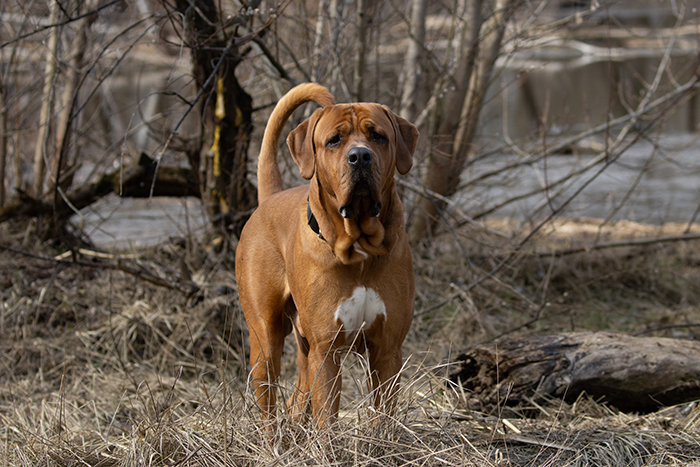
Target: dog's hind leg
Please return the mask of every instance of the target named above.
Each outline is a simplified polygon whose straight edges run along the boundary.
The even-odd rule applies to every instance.
[[[261,410],[263,419],[274,418],[276,410],[276,400],[277,380],[280,375],[281,359],[285,335],[285,316],[283,312],[285,301],[283,291],[275,292],[274,287],[251,287],[247,286],[252,281],[239,281],[239,296],[249,329],[250,343],[250,360],[252,381],[255,391],[258,404]]]

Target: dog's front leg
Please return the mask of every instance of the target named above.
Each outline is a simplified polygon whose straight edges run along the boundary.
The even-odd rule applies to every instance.
[[[392,346],[385,348],[369,345],[369,354],[371,377],[374,394],[374,404],[378,412],[382,413],[392,414],[394,410],[396,402],[396,393],[399,387],[400,379],[400,372],[402,365],[402,356],[400,347]]]
[[[329,427],[335,422],[339,408],[340,396],[342,385],[339,362],[336,361],[335,346],[331,345],[311,345],[308,357],[308,375],[310,386],[310,396],[313,419],[316,426],[322,429]]]

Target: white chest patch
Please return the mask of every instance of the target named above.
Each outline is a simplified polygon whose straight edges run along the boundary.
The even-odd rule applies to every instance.
[[[368,329],[380,314],[386,319],[386,308],[384,303],[378,293],[372,289],[369,289],[363,286],[358,286],[353,292],[352,296],[340,303],[335,313],[336,320],[341,322],[345,332],[346,341],[350,341],[354,340],[354,336],[362,329]]]

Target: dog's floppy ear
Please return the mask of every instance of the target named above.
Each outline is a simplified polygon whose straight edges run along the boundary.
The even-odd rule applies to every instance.
[[[315,156],[314,135],[316,126],[324,111],[324,108],[319,108],[310,117],[295,128],[287,137],[287,143],[292,156],[299,168],[302,177],[307,180],[311,179],[315,171]]]
[[[397,115],[386,106],[382,106],[384,110],[392,121],[397,138],[396,145],[396,168],[402,176],[408,173],[412,166],[413,162],[413,155],[418,141],[419,133],[415,126],[407,120]]]

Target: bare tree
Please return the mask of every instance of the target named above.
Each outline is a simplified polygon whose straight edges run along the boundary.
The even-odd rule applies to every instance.
[[[254,207],[255,189],[247,178],[247,152],[252,126],[252,99],[241,87],[236,77],[236,68],[243,58],[238,47],[240,39],[232,31],[228,31],[213,1],[194,2],[190,0],[177,0],[177,11],[182,15],[186,42],[193,52],[193,71],[200,100],[200,109],[202,132],[189,156],[191,166],[197,170],[202,198],[209,215],[218,225],[231,226],[238,233],[246,219],[239,214]]]
[[[413,0],[411,12],[411,35],[406,57],[403,73],[403,91],[400,103],[399,114],[404,118],[410,121],[414,120],[416,115],[418,86],[420,81],[421,70],[421,66],[420,62],[423,52],[425,37],[425,25],[428,0]]]
[[[500,53],[504,32],[509,19],[515,11],[517,0],[499,0],[483,3],[478,0],[469,0],[467,17],[471,20],[464,32],[470,35],[466,43],[471,45],[463,49],[463,54],[459,59],[458,70],[449,92],[446,95],[446,110],[441,116],[441,121],[436,136],[439,142],[432,150],[427,170],[425,185],[426,189],[444,196],[451,196],[456,191],[464,163],[469,155],[474,138],[479,124],[479,120],[485,97],[491,83],[494,64]],[[411,226],[410,235],[412,242],[417,242],[429,232],[437,218],[438,211],[443,207],[441,201],[425,197],[419,204],[420,213]],[[482,21],[481,9],[488,8],[486,21]]]
[[[366,71],[366,59],[368,35],[367,32],[367,0],[357,0],[357,45],[355,62],[353,83],[354,83],[353,99],[360,102],[364,100],[364,82]]]
[[[81,76],[80,72],[83,66],[84,55],[87,47],[88,30],[96,19],[96,15],[87,15],[76,22],[75,33],[65,71],[64,86],[61,98],[58,122],[55,132],[55,148],[53,154],[51,166],[51,174],[53,179],[51,183],[51,190],[60,188],[64,190],[70,185],[70,179],[74,173],[67,174],[67,179],[61,180],[62,176],[70,163],[67,152],[72,134],[71,128],[74,120],[74,112],[78,95],[77,91]],[[77,2],[74,11],[80,15],[83,6],[82,2]],[[76,160],[79,159],[79,148],[76,148]],[[93,9],[92,5],[87,5],[86,11]]]
[[[48,157],[48,140],[50,132],[50,119],[53,107],[54,91],[54,80],[57,69],[57,59],[59,30],[57,26],[51,29],[46,50],[46,65],[45,69],[41,111],[39,123],[39,133],[36,140],[34,162],[33,195],[37,198],[41,198],[43,191],[45,174]],[[49,24],[56,24],[59,17],[60,5],[57,0],[50,3],[50,9]]]
[[[7,103],[6,94],[6,90],[4,84],[0,81],[0,164],[0,208],[4,207],[6,195],[6,182],[5,178],[6,174],[8,145],[7,128],[7,111],[6,107]]]

